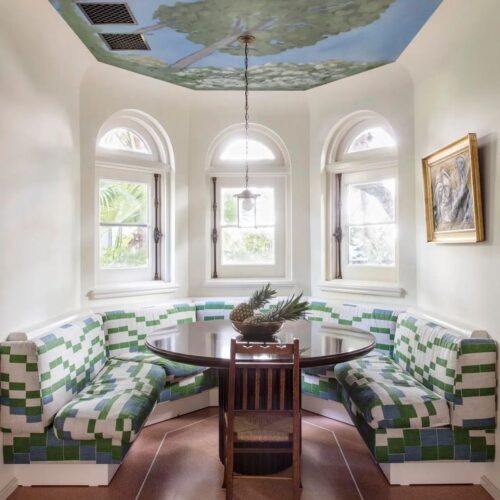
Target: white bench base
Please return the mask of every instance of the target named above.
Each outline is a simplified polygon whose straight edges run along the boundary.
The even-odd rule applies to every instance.
[[[425,462],[387,463],[379,463],[378,465],[391,485],[441,484],[481,484],[483,478],[491,469],[491,463],[485,462],[451,461],[425,461]]]
[[[197,394],[173,401],[165,401],[156,405],[146,421],[145,426],[152,425],[167,420],[211,406],[218,406],[218,388],[213,388]]]
[[[119,467],[119,464],[97,464],[80,462],[76,463],[60,462],[59,463],[27,464],[14,464],[13,470],[19,486],[108,486]]]
[[[0,500],[5,500],[14,492],[18,485],[17,479],[14,477],[10,478],[12,479],[7,480],[7,481],[0,490]],[[1,467],[6,467],[5,465],[0,463]]]
[[[354,425],[348,413],[345,409],[342,403],[329,400],[324,400],[310,395],[302,394],[302,409],[324,416],[328,418],[342,422],[350,425]]]

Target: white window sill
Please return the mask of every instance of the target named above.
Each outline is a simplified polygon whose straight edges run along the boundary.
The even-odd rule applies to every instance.
[[[158,294],[173,293],[178,290],[179,284],[160,281],[151,281],[131,283],[111,285],[104,286],[95,288],[88,293],[89,299],[94,300],[112,298],[136,296]]]
[[[273,287],[279,287],[292,288],[296,286],[296,282],[291,280],[283,279],[271,279],[273,278],[265,279],[266,278],[252,279],[240,278],[230,279],[219,278],[217,279],[210,279],[204,282],[204,286],[208,287],[219,288],[253,288],[263,286],[270,282]]]
[[[402,297],[405,295],[405,291],[398,283],[388,282],[362,281],[354,280],[335,279],[337,280],[325,281],[320,284],[320,290],[327,292],[333,292],[366,295],[372,295],[394,297]]]

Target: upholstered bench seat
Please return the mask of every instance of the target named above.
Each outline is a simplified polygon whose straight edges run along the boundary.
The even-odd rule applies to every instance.
[[[144,363],[126,362],[118,360],[110,360],[98,377],[58,411],[54,419],[54,433],[57,438],[77,440],[110,439],[119,440],[123,443],[129,443],[133,441],[155,404],[159,394],[165,383],[166,377],[162,368],[152,364]]]
[[[337,379],[348,395],[352,413],[360,413],[371,428],[418,428],[437,427],[449,425],[450,421],[450,415],[448,405],[445,399],[431,391],[407,373],[389,357],[381,354],[377,354],[337,365],[335,371]]]
[[[145,352],[135,352],[123,353],[115,356],[112,358],[124,361],[131,361],[139,363],[147,363],[156,365],[163,368],[167,376],[167,381],[172,381],[177,378],[191,376],[202,372],[206,370],[206,367],[197,366],[173,361],[161,357],[154,354],[149,351]]]

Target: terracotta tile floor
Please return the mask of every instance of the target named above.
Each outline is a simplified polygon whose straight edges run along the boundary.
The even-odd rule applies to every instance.
[[[218,414],[216,408],[210,408],[145,428],[131,449],[109,487],[19,487],[8,500],[116,500],[223,500],[225,496],[222,487],[223,468],[218,458]],[[374,463],[366,447],[353,427],[306,412],[303,418],[303,445],[302,462],[303,500],[432,500],[436,499],[471,500],[491,499],[489,495],[479,486],[389,486],[382,473]],[[256,480],[235,481],[235,499],[242,500],[286,499],[291,497],[291,487],[288,481]]]

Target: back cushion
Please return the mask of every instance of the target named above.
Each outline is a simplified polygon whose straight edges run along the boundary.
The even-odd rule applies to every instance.
[[[104,365],[106,361],[104,334],[102,327],[102,318],[98,315],[91,315],[59,327],[41,336],[34,339],[38,353],[38,363],[44,420],[45,424],[49,425],[57,412],[65,404],[91,380],[95,377]]]
[[[229,319],[229,316],[234,307],[242,301],[237,299],[209,299],[205,300],[196,300],[195,303],[197,321],[204,321]]]
[[[398,311],[391,309],[380,308],[364,305],[346,304],[342,304],[311,299],[308,317],[309,321],[322,321],[334,323],[340,325],[352,326],[364,330],[373,334],[376,340],[376,349],[385,353],[391,354],[393,349],[394,340]]]
[[[190,323],[196,321],[195,307],[193,303],[179,303],[174,304],[116,310],[111,310],[103,313],[103,326],[106,337],[106,344],[109,356],[116,356],[131,352],[149,352],[144,343],[146,336],[161,328],[184,323]]]
[[[0,409],[0,424],[3,432],[15,432],[19,434],[40,433],[44,432],[45,426],[42,420],[42,408],[38,367],[38,359],[37,348],[34,342],[28,341],[5,341],[0,343],[0,386],[1,390]]]
[[[496,389],[496,343],[490,339],[481,339],[467,338],[458,332],[413,316],[408,313],[401,313],[398,318],[395,338],[394,359],[402,368],[427,387],[447,400],[450,405],[452,425],[457,427],[478,428],[494,428],[496,413],[495,393]]]
[[[29,341],[21,342],[4,342],[0,344],[2,397],[1,413],[2,421],[2,429],[15,431],[16,433],[31,432],[41,432],[51,424],[55,414],[96,376],[106,362],[106,358],[101,316],[97,315],[89,315],[50,330]]]

